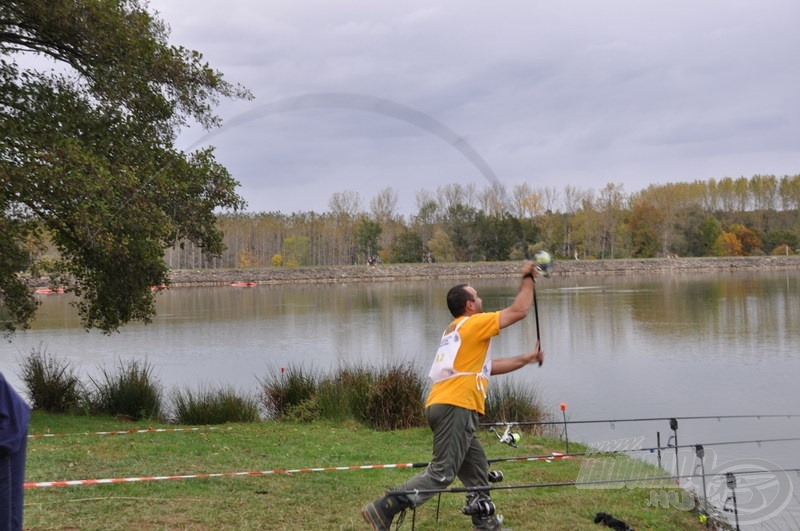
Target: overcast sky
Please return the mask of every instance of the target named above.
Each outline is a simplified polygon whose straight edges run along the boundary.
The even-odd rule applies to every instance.
[[[358,191],[366,209],[375,193],[390,186],[398,193],[401,213],[415,212],[415,193],[458,182],[488,187],[487,174],[442,136],[420,124],[421,117],[454,133],[475,151],[508,190],[525,181],[532,187],[601,189],[608,183],[622,184],[627,194],[657,183],[800,173],[800,3],[796,0],[650,0],[510,1],[242,0],[151,0],[150,6],[171,26],[171,42],[197,50],[230,81],[242,84],[256,96],[252,102],[222,102],[217,111],[230,125],[211,138],[193,129],[182,134],[179,146],[215,145],[217,157],[242,184],[240,191],[252,211],[326,211],[333,192]]]

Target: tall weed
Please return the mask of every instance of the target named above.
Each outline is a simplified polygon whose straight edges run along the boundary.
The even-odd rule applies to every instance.
[[[258,380],[261,386],[260,400],[268,416],[276,419],[284,417],[290,414],[292,409],[309,406],[309,402],[315,398],[317,390],[317,382],[315,377],[301,366],[291,366],[287,367],[281,367],[279,371],[272,369],[266,378]]]
[[[490,423],[513,422],[540,422],[548,420],[548,415],[545,414],[538,391],[531,383],[518,381],[511,378],[492,379],[485,406],[486,408],[483,422]],[[522,427],[538,433],[542,432],[541,428]]]
[[[131,360],[127,362],[120,360],[115,373],[100,366],[101,375],[97,379],[89,377],[95,389],[91,398],[93,412],[102,414],[125,417],[134,420],[146,418],[157,419],[161,417],[162,393],[160,385],[153,377],[153,367],[146,361],[141,363],[137,360]]]
[[[340,392],[339,397],[331,397],[331,401],[335,401],[345,406],[349,417],[361,423],[366,423],[368,419],[368,403],[371,389],[378,376],[365,367],[341,367],[334,376],[335,383],[334,388]],[[321,416],[328,418],[325,414],[326,409],[321,401]]]
[[[416,427],[424,425],[422,397],[424,393],[425,385],[417,371],[411,365],[400,365],[383,369],[375,379],[374,383],[370,387],[366,403],[365,420],[366,424],[378,430],[392,430]]]
[[[27,387],[29,396],[33,408],[55,413],[77,412],[86,404],[87,393],[83,385],[68,361],[56,359],[44,349],[34,350],[22,361],[20,377]]]
[[[327,420],[336,421],[343,421],[351,419],[352,415],[349,400],[348,391],[341,379],[334,377],[328,377],[322,379],[319,383],[315,400],[316,410],[319,417]]]
[[[183,390],[175,390],[172,394],[172,400],[175,411],[175,420],[182,424],[223,424],[229,422],[254,422],[259,420],[258,401],[254,398],[240,395],[232,388],[228,387],[223,389],[213,390],[202,387],[198,392],[187,388]]]
[[[262,389],[260,394],[261,402],[269,417],[306,421],[320,419],[339,421],[351,419],[380,430],[390,430],[423,425],[423,397],[426,385],[411,365],[399,365],[375,371],[362,367],[345,367],[330,375],[316,378],[299,367],[282,368],[279,373],[273,369],[268,377],[260,381]]]

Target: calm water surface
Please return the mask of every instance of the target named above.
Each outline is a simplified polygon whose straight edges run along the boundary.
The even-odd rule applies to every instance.
[[[706,469],[738,465],[737,459],[792,470],[800,467],[799,441],[715,445],[711,443],[800,437],[800,420],[796,417],[769,418],[765,415],[800,415],[800,289],[796,271],[622,277],[558,278],[540,280],[537,300],[546,364],[517,372],[511,377],[533,383],[557,420],[563,418],[558,404],[566,402],[568,420],[614,420],[618,422],[582,423],[569,425],[569,439],[582,441],[641,440],[644,447],[655,446],[659,431],[663,445],[672,434],[668,421],[627,422],[623,419],[702,416],[763,415],[761,419],[680,419],[677,434],[679,445],[702,444],[706,447]],[[158,295],[158,315],[150,326],[132,325],[110,336],[83,330],[67,296],[45,296],[35,325],[1,344],[0,369],[14,384],[21,358],[35,348],[68,360],[84,374],[97,374],[99,366],[112,367],[121,359],[147,359],[166,388],[231,385],[241,390],[255,391],[260,377],[289,364],[324,370],[348,364],[373,365],[408,361],[426,372],[443,328],[450,320],[443,297],[453,281],[315,286],[260,286],[248,289],[228,287],[171,289]],[[536,336],[533,311],[527,320],[504,331],[493,343],[494,358],[519,354],[531,347]],[[782,503],[781,493],[750,517],[756,529],[777,521],[781,528],[800,528],[797,484],[788,496],[790,504],[769,521],[757,519]],[[499,309],[512,302],[517,280],[470,280],[482,296],[485,310]],[[691,474],[694,467],[694,452],[685,451],[678,458],[682,473]],[[749,486],[760,494],[768,487]]]

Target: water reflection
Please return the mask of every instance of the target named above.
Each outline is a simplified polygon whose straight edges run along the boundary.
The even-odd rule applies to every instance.
[[[67,357],[82,365],[119,357],[145,357],[158,366],[178,358],[192,365],[191,378],[218,378],[217,364],[309,362],[322,368],[344,363],[379,363],[401,360],[427,363],[428,353],[449,318],[443,296],[453,281],[431,281],[377,284],[261,286],[255,288],[209,287],[173,289],[158,295],[158,315],[150,326],[131,325],[107,337],[95,331],[84,333],[67,295],[43,297],[41,311],[31,330],[20,332],[3,349],[8,353],[25,353],[42,345],[53,354]],[[796,277],[788,272],[763,273],[556,279],[539,282],[541,336],[549,355],[594,360],[649,357],[660,361],[719,358],[796,360],[800,317]],[[500,308],[510,303],[516,290],[514,280],[481,279],[471,281],[481,292],[486,309]],[[506,333],[494,344],[495,356],[511,355],[527,348],[536,332],[531,318]]]
[[[512,376],[534,383],[559,417],[558,404],[566,401],[570,420],[592,419],[755,414],[800,414],[800,388],[796,382],[800,369],[800,292],[796,272],[681,274],[666,276],[554,278],[537,283],[542,342],[547,355],[544,367],[521,370]],[[85,374],[95,374],[99,365],[114,365],[119,359],[147,358],[165,387],[228,384],[251,391],[271,368],[294,363],[325,370],[344,364],[378,365],[406,360],[426,372],[443,327],[451,320],[443,297],[454,280],[371,284],[263,286],[247,289],[227,287],[180,288],[160,293],[157,305],[158,315],[150,326],[131,325],[110,336],[83,331],[68,296],[44,296],[39,315],[31,330],[20,332],[1,346],[0,368],[14,383],[19,358],[37,347],[69,360]],[[681,441],[687,444],[793,436],[800,432],[798,418],[775,421],[683,422],[680,429]],[[652,446],[659,431],[667,438],[667,426],[663,423],[580,424],[571,429],[569,438],[589,442],[641,436]],[[716,458],[765,457],[784,468],[797,468],[798,443],[721,447]],[[515,355],[530,348],[537,335],[532,317],[504,332],[493,344],[494,357]],[[486,310],[498,309],[512,302],[516,279],[475,279],[470,282],[480,291]]]

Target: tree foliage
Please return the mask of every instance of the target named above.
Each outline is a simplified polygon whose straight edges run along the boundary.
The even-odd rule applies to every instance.
[[[723,257],[726,256],[743,256],[742,245],[737,236],[731,232],[723,232],[717,239],[712,249],[715,256]]]
[[[632,246],[632,255],[635,257],[653,257],[657,255],[661,247],[660,229],[663,221],[663,215],[653,204],[646,202],[640,202],[633,206],[630,218],[630,227]]]
[[[503,216],[488,216],[479,211],[474,222],[475,242],[475,254],[480,260],[489,261],[502,261],[508,259],[514,246],[521,247],[521,242],[525,239],[523,235],[523,222],[509,215]],[[524,220],[526,225],[530,225],[529,220]]]
[[[390,260],[397,263],[418,263],[423,261],[424,255],[424,245],[422,239],[418,233],[408,229],[400,232],[390,246]]]
[[[284,251],[282,255],[281,264],[288,267],[304,266],[309,265],[310,239],[305,236],[290,236],[285,239],[283,245]]]
[[[735,223],[729,227],[729,231],[737,237],[742,246],[742,255],[750,255],[763,253],[763,243],[762,238],[758,235],[757,231],[752,230],[744,225]]]
[[[440,262],[452,262],[456,260],[455,256],[456,250],[448,234],[443,230],[439,229],[434,234],[428,244],[433,260]]]
[[[207,128],[220,124],[212,109],[219,97],[250,97],[243,88],[232,85],[204,62],[201,53],[168,43],[168,28],[138,0],[13,0],[0,3],[0,226],[2,230],[2,258],[0,262],[0,309],[5,330],[29,323],[35,312],[36,303],[21,275],[34,267],[32,247],[47,235],[60,256],[55,270],[79,297],[78,307],[85,325],[111,332],[130,320],[148,321],[155,308],[150,287],[168,282],[163,250],[180,241],[193,242],[208,256],[223,251],[222,234],[217,225],[215,209],[243,207],[242,199],[235,193],[236,182],[214,158],[212,148],[188,154],[175,149],[174,142],[179,128],[193,121]]]
[[[355,241],[356,245],[356,253],[366,261],[377,256],[379,248],[378,244],[380,236],[383,230],[381,224],[366,217],[361,217],[356,225]]]
[[[566,194],[560,195],[553,187],[534,191],[544,208],[530,218],[531,211],[522,211],[522,218],[512,213],[508,196],[504,204],[493,186],[474,194],[480,207],[471,206],[469,188],[450,186],[435,191],[421,190],[416,193],[417,211],[408,215],[379,215],[375,207],[383,197],[395,197],[390,189],[380,191],[370,205],[369,213],[362,211],[357,193],[333,194],[329,212],[266,213],[228,214],[218,218],[228,248],[220,259],[205,263],[200,252],[189,241],[184,249],[167,249],[167,262],[173,268],[236,267],[238,258],[246,254],[251,267],[270,267],[274,255],[282,253],[282,241],[291,236],[309,237],[309,265],[338,265],[364,262],[355,259],[358,242],[359,220],[365,218],[381,225],[378,255],[387,262],[519,260],[531,255],[533,249],[546,249],[557,258],[619,258],[667,256],[713,256],[716,240],[725,232],[736,234],[746,255],[768,254],[785,243],[792,250],[798,249],[800,238],[800,214],[791,197],[800,180],[799,175],[780,177],[775,210],[754,210],[749,192],[741,190],[752,180],[730,180],[730,187],[738,192],[729,202],[735,210],[721,210],[720,189],[715,181],[669,184],[660,189],[654,185],[627,198],[620,185],[608,185],[597,193],[568,187],[571,213],[567,212]],[[757,229],[760,224],[771,228],[765,232]],[[482,201],[492,195],[496,200]]]
[[[697,256],[710,256],[714,253],[713,248],[717,241],[723,234],[723,228],[721,223],[713,216],[708,216],[703,222],[701,226],[701,240],[702,246],[698,250],[702,252]]]

